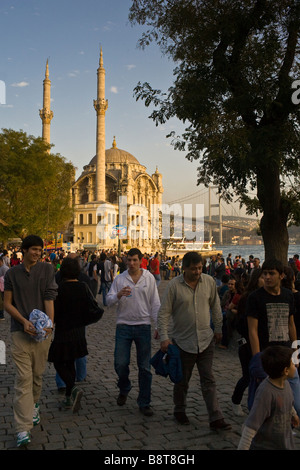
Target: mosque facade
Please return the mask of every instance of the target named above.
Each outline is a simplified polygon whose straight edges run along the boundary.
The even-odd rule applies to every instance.
[[[90,249],[115,249],[122,252],[132,247],[137,247],[146,252],[157,251],[161,249],[161,218],[159,209],[162,204],[162,196],[163,192],[162,177],[157,168],[153,174],[149,175],[145,167],[130,153],[119,148],[115,137],[110,148],[106,150],[105,139],[105,117],[108,106],[108,102],[105,97],[105,70],[103,64],[103,56],[101,48],[97,78],[97,99],[93,102],[97,117],[96,134],[96,154],[84,168],[81,174],[72,186],[72,204],[74,209],[73,228],[73,244],[79,248]],[[44,94],[43,109],[39,111],[43,126],[43,138],[50,143],[50,124],[54,114],[50,109],[50,93],[51,83],[49,79],[48,61],[44,83]]]

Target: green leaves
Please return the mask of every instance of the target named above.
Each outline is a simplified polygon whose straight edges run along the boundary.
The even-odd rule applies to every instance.
[[[139,24],[148,28],[143,34],[139,44],[142,48],[155,40],[162,52],[174,61],[174,82],[166,93],[152,89],[148,83],[139,84],[135,90],[136,97],[143,100],[148,107],[153,107],[150,117],[157,125],[175,117],[188,125],[181,137],[172,132],[168,134],[175,148],[184,151],[186,159],[199,161],[198,174],[198,183],[218,185],[220,194],[229,202],[235,195],[251,215],[260,211],[264,214],[260,225],[268,255],[277,255],[286,260],[288,241],[286,226],[289,220],[296,224],[300,219],[299,191],[290,182],[299,180],[300,133],[300,104],[293,103],[293,82],[300,78],[299,66],[300,0],[210,0],[133,0],[129,18],[132,24]]]
[[[197,0],[134,0],[130,11],[129,20],[149,28],[143,35],[143,46],[155,40],[165,55],[174,60],[174,82],[166,92],[152,89],[150,83],[138,84],[134,91],[136,99],[142,99],[147,107],[152,107],[150,118],[158,125],[176,117],[188,126],[181,137],[170,132],[175,148],[184,151],[187,159],[199,161],[198,182],[208,185],[216,179],[225,198],[234,191],[252,209],[251,197],[244,197],[256,187],[256,182],[262,168],[276,165],[284,176],[296,176],[299,170],[299,142],[300,107],[292,103],[292,82],[299,76],[299,40],[300,2],[293,0],[256,1],[222,0],[205,1]]]
[[[64,158],[57,154],[48,153],[49,146],[40,138],[29,136],[22,131],[15,131],[11,129],[2,129],[0,136],[0,218],[9,225],[0,227],[0,235],[2,239],[14,236],[23,238],[27,233],[35,233],[45,239],[48,230],[55,232],[62,230],[72,217],[72,210],[70,206],[70,193],[74,168],[72,164],[66,162]]]

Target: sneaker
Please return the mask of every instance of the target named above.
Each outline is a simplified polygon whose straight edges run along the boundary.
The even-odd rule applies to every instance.
[[[230,430],[232,429],[230,424],[226,423],[224,419],[219,419],[210,423],[210,428],[215,431],[224,430]]]
[[[33,414],[33,425],[35,426],[39,424],[40,422],[40,410],[39,403],[35,403],[34,405]]]
[[[67,395],[64,400],[59,403],[59,410],[68,410],[72,408],[72,402],[71,397],[67,397]]]
[[[140,407],[139,409],[141,413],[145,416],[152,416],[154,413],[150,406],[145,406],[147,407]]]
[[[126,403],[127,397],[127,395],[124,395],[120,393],[118,396],[117,400],[117,404],[120,406],[122,406]]]
[[[174,416],[178,423],[182,425],[189,425],[190,423],[189,419],[186,415],[185,412],[174,412]]]
[[[17,433],[17,447],[22,447],[20,446],[26,445],[31,442],[31,437],[30,432],[26,431],[27,432],[21,432]]]
[[[80,402],[83,395],[83,392],[75,386],[74,386],[71,393],[72,405],[72,409],[73,413],[78,412],[81,407],[81,406]]]
[[[245,414],[242,409],[241,404],[236,404],[232,403],[232,407],[233,413],[237,416],[244,416]]]

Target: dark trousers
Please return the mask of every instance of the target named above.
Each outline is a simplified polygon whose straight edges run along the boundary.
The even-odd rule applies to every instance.
[[[213,340],[206,349],[200,353],[194,354],[186,352],[179,348],[180,352],[182,366],[183,378],[179,383],[174,385],[173,400],[174,398],[174,412],[185,412],[186,406],[186,400],[189,384],[193,369],[196,364],[199,373],[201,390],[208,412],[210,422],[223,418],[219,405],[217,397],[215,380],[212,371],[214,348],[214,342]]]
[[[239,347],[238,352],[240,362],[242,369],[242,377],[238,381],[235,387],[232,397],[232,402],[235,404],[240,404],[242,400],[245,391],[249,385],[250,380],[249,365],[252,355],[250,350],[250,346],[248,343]]]
[[[75,364],[74,360],[70,361],[60,362],[54,362],[54,366],[57,372],[66,385],[66,396],[71,396],[71,391],[75,384],[76,373]]]

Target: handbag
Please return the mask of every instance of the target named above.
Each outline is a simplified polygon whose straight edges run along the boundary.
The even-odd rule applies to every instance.
[[[87,326],[89,325],[97,322],[102,318],[104,311],[98,304],[92,292],[86,283],[87,297],[87,308],[86,312],[84,316],[84,325]]]

